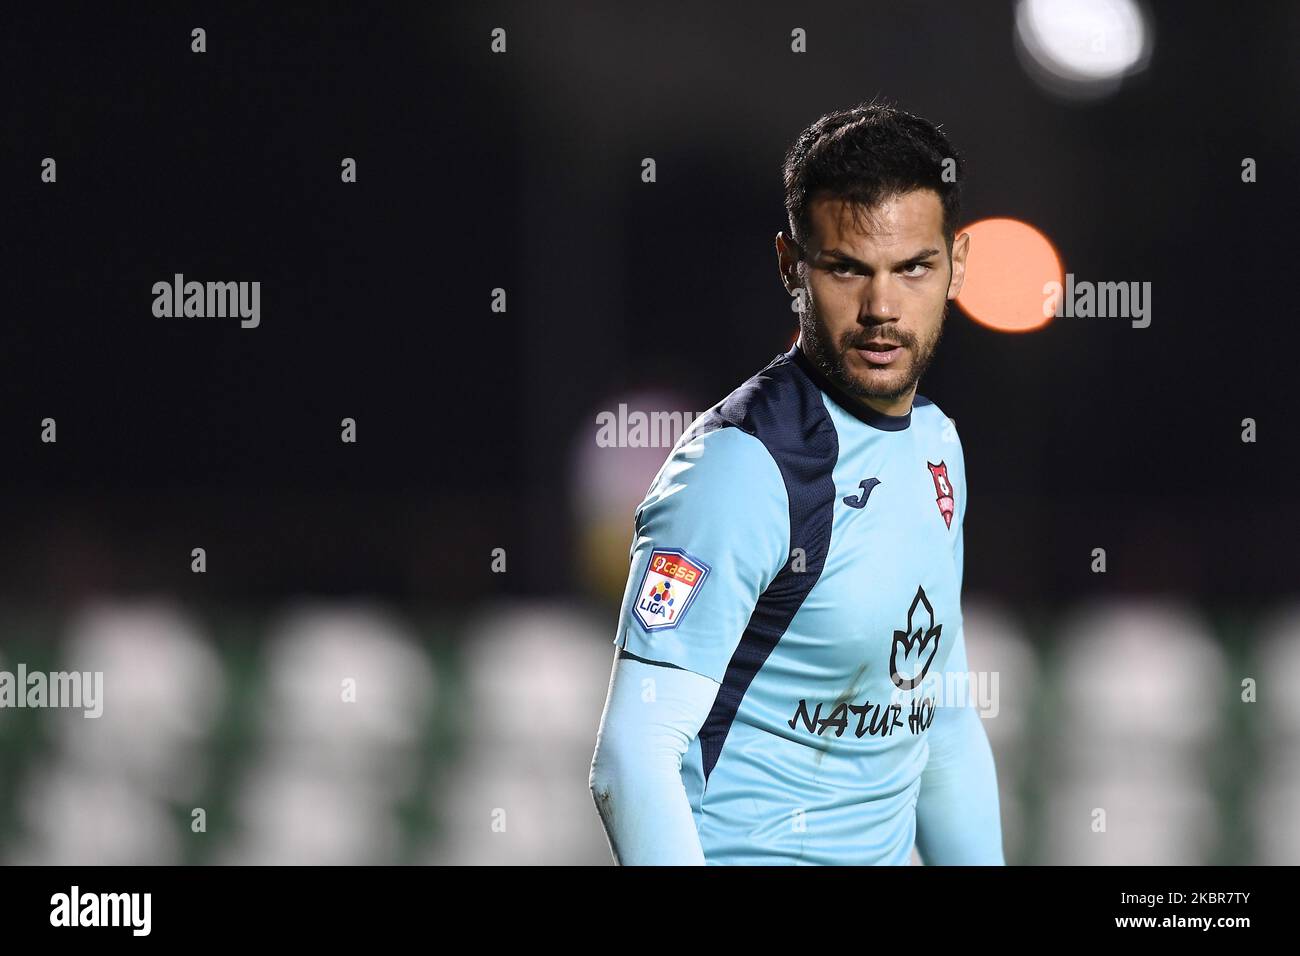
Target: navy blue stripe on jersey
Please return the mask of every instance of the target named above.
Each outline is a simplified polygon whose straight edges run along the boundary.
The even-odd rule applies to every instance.
[[[624,647],[620,647],[618,651],[618,659],[630,659],[642,663],[650,665],[675,669],[683,669],[678,665],[666,662],[649,660],[638,656],[628,651]]]
[[[789,505],[790,543],[785,564],[760,596],[730,661],[712,709],[699,733],[705,785],[721,751],[745,693],[821,575],[830,545],[835,490],[832,475],[839,453],[838,437],[816,384],[788,354],[780,355],[703,417],[697,426],[705,432],[722,427],[737,427],[761,440],[780,470],[786,488]],[[797,548],[803,551],[802,571],[791,570],[791,552]]]

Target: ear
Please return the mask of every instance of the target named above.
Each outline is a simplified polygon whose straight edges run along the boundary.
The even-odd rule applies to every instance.
[[[799,254],[790,239],[782,232],[777,232],[775,239],[775,246],[778,258],[778,267],[781,280],[788,293],[793,295],[802,284],[802,278],[799,273],[798,264],[800,260]]]
[[[962,233],[954,239],[951,256],[952,273],[946,299],[952,300],[956,298],[962,289],[965,277],[970,238],[969,233]]]

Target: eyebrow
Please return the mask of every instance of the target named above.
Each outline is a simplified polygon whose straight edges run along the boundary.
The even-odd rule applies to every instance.
[[[865,271],[872,271],[870,267],[865,263],[836,248],[823,250],[818,254],[818,258],[823,256],[851,264]],[[892,268],[897,268],[917,264],[939,255],[941,250],[934,248],[930,248],[921,251],[907,258],[894,262]]]

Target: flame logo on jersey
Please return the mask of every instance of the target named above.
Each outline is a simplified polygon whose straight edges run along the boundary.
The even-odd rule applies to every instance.
[[[951,523],[955,508],[954,492],[948,476],[946,464],[942,461],[937,465],[927,462],[927,466],[932,475],[936,491],[937,505],[947,527],[951,528]]]
[[[942,625],[934,622],[934,611],[922,587],[918,586],[918,590],[907,613],[907,622],[904,629],[894,631],[890,660],[890,673],[895,685],[904,690],[912,689],[923,680],[939,649]]]

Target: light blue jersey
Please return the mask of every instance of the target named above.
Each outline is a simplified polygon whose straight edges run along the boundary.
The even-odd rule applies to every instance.
[[[962,849],[966,862],[1002,862],[994,783],[986,739],[972,710],[957,708],[951,676],[967,674],[960,601],[966,480],[962,448],[951,420],[918,394],[908,415],[890,416],[867,409],[824,377],[796,346],[772,362],[697,421],[672,451],[636,513],[630,573],[615,641],[629,656],[702,674],[719,684],[711,711],[683,758],[681,774],[707,863],[906,864],[917,838],[917,808],[936,724],[963,728],[946,753],[958,765],[966,751],[981,751],[988,770],[969,797],[993,801],[987,852]],[[941,780],[957,801],[966,783],[958,774]]]

